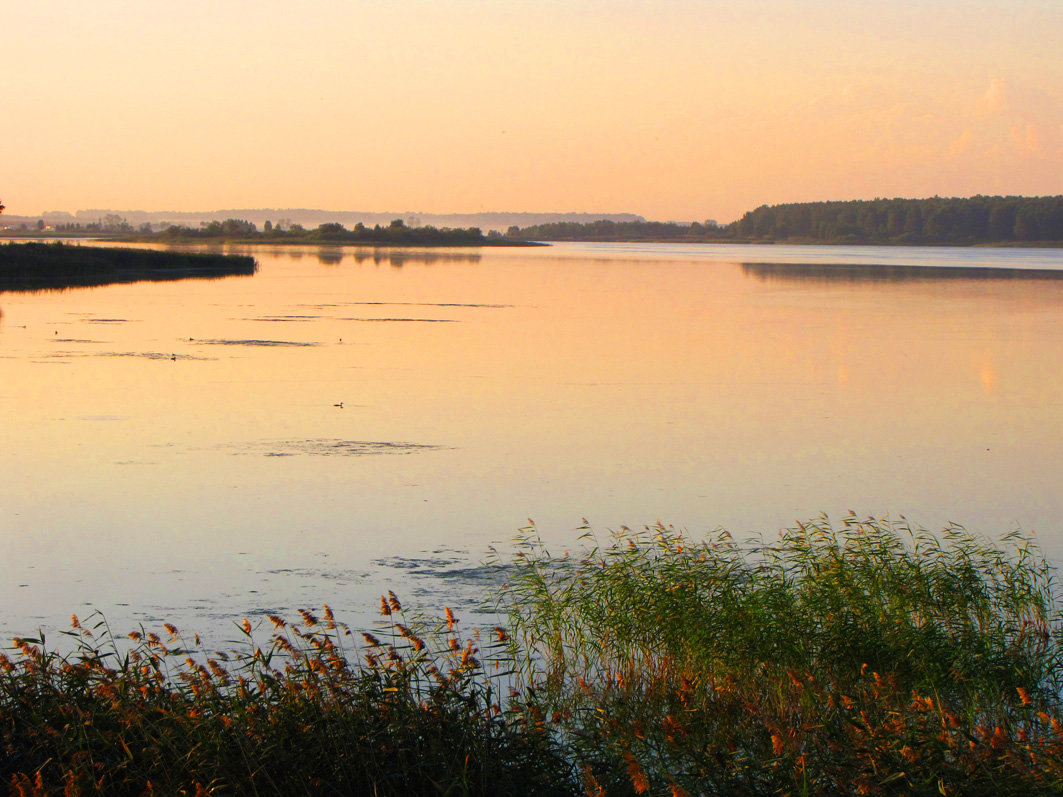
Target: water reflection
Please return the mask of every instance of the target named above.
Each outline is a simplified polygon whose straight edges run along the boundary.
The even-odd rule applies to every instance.
[[[305,246],[279,246],[271,247],[230,245],[212,250],[229,254],[245,254],[279,260],[285,259],[299,261],[308,256],[314,257],[324,266],[339,266],[345,261],[352,261],[358,265],[368,264],[398,267],[409,265],[462,264],[479,263],[483,257],[479,250],[461,249],[430,249],[407,247],[354,247],[332,246],[309,247]]]
[[[766,281],[869,283],[931,282],[947,280],[1063,280],[1063,270],[1012,268],[886,264],[876,263],[799,263],[777,262],[742,262],[741,266],[744,274]]]
[[[902,513],[931,528],[954,519],[995,536],[1022,525],[1062,558],[1063,382],[1051,377],[1063,359],[1063,283],[1055,272],[1028,272],[1031,264],[1057,265],[1050,253],[1014,253],[1015,271],[999,274],[1008,252],[926,250],[925,272],[896,267],[921,262],[914,251],[761,248],[644,246],[618,254],[605,246],[483,251],[338,249],[340,266],[322,267],[316,247],[243,248],[262,263],[255,279],[127,285],[49,295],[8,294],[0,343],[0,473],[5,511],[0,546],[0,633],[64,627],[70,613],[102,608],[118,629],[159,618],[224,639],[232,617],[287,614],[328,600],[349,617],[387,588],[434,605],[454,605],[490,545],[503,547],[529,515],[560,550],[573,542],[584,515],[598,531],[663,519],[698,533],[723,525],[740,538],[826,513]],[[827,266],[861,257],[855,269]],[[390,269],[392,261],[433,266]]]

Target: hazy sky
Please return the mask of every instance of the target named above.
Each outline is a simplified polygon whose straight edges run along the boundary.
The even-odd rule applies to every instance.
[[[307,207],[375,211],[472,212],[483,210],[634,212],[656,219],[732,219],[760,203],[900,196],[1063,193],[1063,6],[1060,0],[304,0],[9,1],[0,6],[0,48],[5,66],[0,99],[0,197],[14,215],[84,208],[200,210],[239,207]]]

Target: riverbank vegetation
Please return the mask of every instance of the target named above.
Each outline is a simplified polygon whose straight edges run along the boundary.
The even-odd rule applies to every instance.
[[[393,220],[388,226],[376,225],[370,228],[360,223],[349,229],[338,223],[325,223],[313,229],[304,229],[301,225],[293,224],[283,228],[267,223],[261,232],[254,223],[237,219],[229,219],[221,222],[215,221],[198,228],[171,226],[151,236],[142,236],[142,240],[158,240],[166,242],[187,242],[220,241],[255,243],[334,244],[388,246],[455,246],[526,245],[497,235],[485,235],[478,227],[458,229],[408,226],[400,219]]]
[[[850,244],[969,245],[986,244],[1009,245],[1063,245],[1063,196],[1035,197],[978,196],[967,198],[885,199],[765,205],[744,214],[739,220],[727,225],[600,221],[587,224],[560,223],[508,229],[507,238],[549,241],[632,241],[745,243],[768,242]]]
[[[25,290],[58,289],[76,286],[94,286],[115,283],[151,280],[172,280],[192,278],[216,278],[235,275],[250,275],[256,271],[256,263],[252,257],[222,254],[71,245],[60,242],[46,243],[29,242],[0,244],[0,290]]]
[[[738,545],[724,532],[694,540],[666,526],[621,532],[578,551],[551,553],[532,528],[521,532],[514,557],[498,562],[507,584],[499,607],[509,619],[494,629],[465,629],[449,608],[436,619],[405,613],[396,595],[382,597],[378,627],[357,635],[325,609],[294,624],[273,616],[257,627],[244,620],[233,650],[209,654],[172,626],[113,639],[104,623],[74,621],[67,637],[77,648],[66,656],[50,652],[43,639],[20,639],[0,663],[0,774],[14,794],[277,793],[356,794],[1056,794],[1063,786],[1063,628],[1050,568],[1031,541],[1013,534],[998,548],[954,526],[934,535],[898,522],[850,517],[836,528],[821,520],[789,530],[771,542]]]
[[[211,242],[334,244],[377,246],[475,246],[520,245],[554,241],[819,244],[1063,246],[1063,195],[1036,197],[978,195],[966,198],[944,197],[789,203],[757,207],[728,225],[709,220],[689,223],[606,219],[583,222],[553,222],[484,233],[480,228],[438,228],[430,226],[409,226],[400,218],[385,226],[357,224],[349,229],[338,223],[326,223],[310,229],[289,221],[259,225],[247,220],[232,218],[191,227],[178,225],[154,226],[148,221],[136,227],[114,213],[90,224],[71,223],[46,226],[43,219],[22,230],[8,230],[7,235],[101,236],[109,239],[186,243]]]
[[[115,216],[106,223],[76,224],[61,224],[47,229],[42,221],[36,229],[8,230],[3,234],[14,238],[46,235],[62,238],[92,237],[112,241],[175,244],[231,243],[254,244],[258,243],[281,244],[373,246],[404,247],[408,246],[427,247],[536,246],[535,242],[508,238],[493,230],[485,234],[480,228],[438,228],[431,226],[407,226],[403,220],[395,219],[388,226],[376,225],[370,227],[359,223],[348,229],[339,223],[327,223],[308,229],[297,223],[274,225],[268,221],[260,228],[250,221],[234,218],[206,223],[196,227],[169,225],[155,231],[150,223],[135,228],[120,217]]]

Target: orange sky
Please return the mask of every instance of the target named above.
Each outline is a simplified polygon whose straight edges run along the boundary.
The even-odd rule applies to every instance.
[[[0,101],[0,195],[12,215],[87,208],[198,210],[240,207],[305,207],[373,211],[474,212],[483,210],[633,212],[657,219],[732,219],[760,203],[897,196],[1063,193],[1063,8],[1058,0],[711,0],[351,0],[180,2],[105,0],[89,3],[36,0],[0,10],[0,48],[6,69]]]

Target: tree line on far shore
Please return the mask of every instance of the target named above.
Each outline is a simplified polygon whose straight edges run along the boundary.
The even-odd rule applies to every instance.
[[[772,242],[812,243],[965,245],[986,244],[1063,244],[1063,195],[1034,197],[980,195],[967,198],[885,199],[792,203],[757,207],[730,224],[599,220],[586,223],[560,222],[484,232],[478,227],[460,228],[412,227],[397,218],[387,226],[358,224],[349,229],[338,223],[324,223],[311,230],[295,223],[273,224],[267,220],[261,230],[252,222],[240,219],[213,221],[196,227],[168,226],[158,232],[148,222],[136,228],[114,213],[92,224],[59,224],[54,232],[77,235],[102,233],[111,236],[168,242],[222,240],[388,245],[499,245],[547,241]],[[37,232],[46,229],[42,219],[37,225]]]
[[[298,224],[287,225],[283,228],[266,221],[261,232],[253,222],[237,219],[228,219],[224,221],[213,221],[199,228],[171,226],[156,235],[162,240],[173,241],[211,239],[218,238],[257,241],[358,244],[471,245],[488,244],[488,239],[478,227],[463,228],[409,227],[400,219],[395,219],[387,226],[377,225],[369,227],[359,223],[349,229],[338,223],[324,223],[313,229],[307,229]]]
[[[85,225],[77,223],[55,225],[54,232],[76,235],[101,233],[115,238],[172,243],[218,241],[294,243],[330,243],[337,244],[455,246],[484,245],[515,245],[495,230],[486,234],[478,227],[460,228],[410,227],[402,219],[395,219],[387,226],[377,225],[370,227],[360,223],[349,229],[338,223],[324,223],[309,229],[297,223],[275,224],[267,220],[260,230],[254,222],[234,218],[202,224],[197,227],[169,225],[160,230],[154,230],[149,222],[135,228],[122,217],[112,214],[96,222]],[[46,230],[42,221],[37,226],[37,231]]]
[[[727,225],[648,222],[626,222],[598,221],[587,224],[559,223],[520,228],[510,227],[505,236],[517,240],[563,241],[567,240],[606,241],[765,242],[884,244],[1026,244],[1063,242],[1063,196],[1031,197],[978,196],[967,198],[884,199],[764,205],[744,214],[740,219]]]

